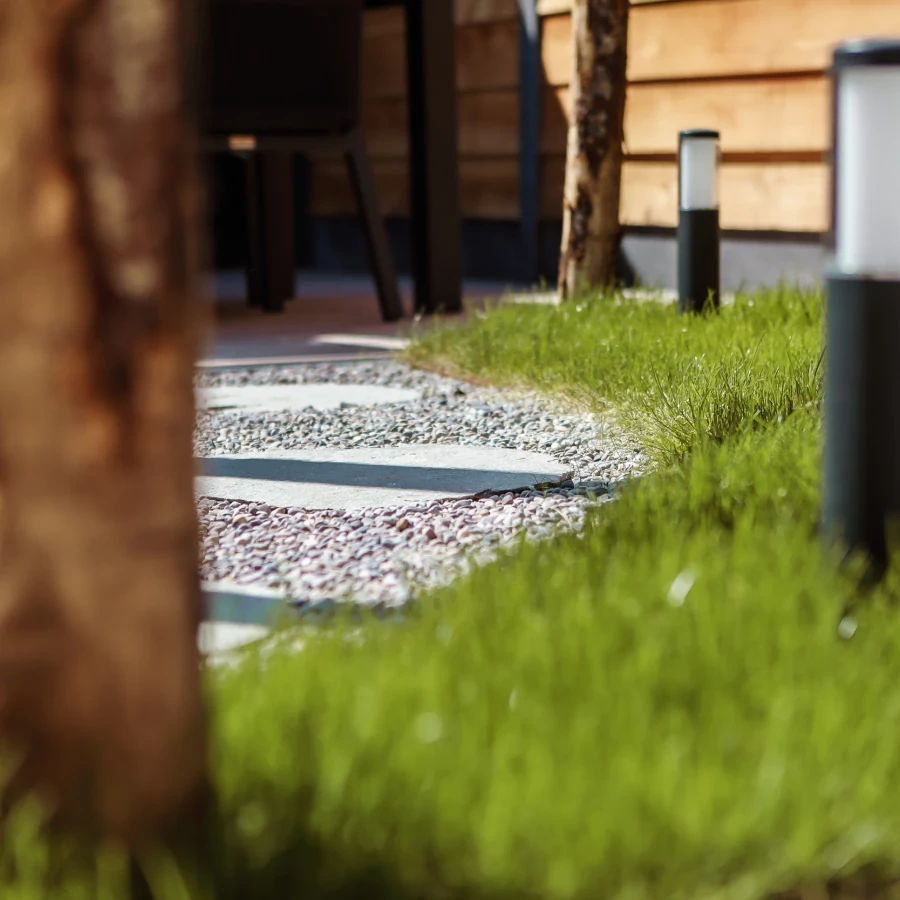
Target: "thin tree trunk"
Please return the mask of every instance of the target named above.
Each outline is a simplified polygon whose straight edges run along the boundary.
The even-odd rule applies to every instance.
[[[586,288],[611,286],[615,281],[620,238],[619,207],[626,83],[628,0],[572,0],[573,74],[571,85],[571,110],[568,135],[563,215],[563,231],[558,286],[561,299],[565,299]]]
[[[206,735],[196,634],[200,613],[192,450],[197,251],[193,154],[182,99],[180,52],[185,0],[0,0],[0,582],[0,742],[21,760],[3,798],[6,804],[37,787],[61,824],[134,842],[153,836],[205,795]]]

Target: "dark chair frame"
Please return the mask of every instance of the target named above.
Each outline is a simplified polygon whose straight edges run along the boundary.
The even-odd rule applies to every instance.
[[[348,66],[352,83],[342,82],[339,86],[340,115],[334,124],[312,126],[318,130],[311,131],[291,121],[293,114],[282,110],[278,125],[264,126],[266,132],[249,134],[224,133],[228,115],[207,106],[199,118],[201,130],[200,147],[204,152],[232,152],[244,157],[247,169],[247,204],[250,242],[247,278],[249,301],[269,312],[282,312],[285,300],[294,296],[294,271],[279,263],[294,257],[293,193],[285,194],[284,187],[292,183],[291,174],[294,153],[309,156],[340,156],[345,162],[364,229],[382,317],[385,321],[394,321],[404,316],[395,267],[384,220],[380,211],[370,163],[360,125],[360,92],[357,55],[356,66]],[[203,46],[203,60],[211,62],[210,47]],[[240,118],[246,111],[234,113],[238,132]],[[203,124],[210,119],[214,122],[215,133]],[[209,97],[208,84],[202,89],[201,96]],[[363,3],[359,0],[360,31]],[[296,117],[304,122],[302,107]],[[208,15],[210,2],[206,0],[204,7]],[[361,43],[355,52],[361,55]]]
[[[399,289],[395,265],[384,220],[381,215],[370,162],[361,130],[357,127],[344,134],[283,137],[233,136],[201,138],[201,146],[207,152],[232,152],[244,158],[247,166],[247,200],[250,244],[247,272],[250,303],[268,312],[282,312],[285,299],[294,296],[293,272],[288,273],[277,265],[278,260],[294,253],[293,218],[293,194],[281,194],[285,184],[292,183],[291,170],[294,154],[316,157],[339,155],[345,163],[364,230],[383,321],[395,321],[405,316]],[[282,284],[289,273],[292,282]]]

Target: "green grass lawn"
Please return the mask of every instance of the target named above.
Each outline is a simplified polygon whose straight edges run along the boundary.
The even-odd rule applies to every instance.
[[[498,900],[550,898],[753,898],[830,881],[877,880],[900,875],[900,620],[889,602],[897,591],[896,572],[860,603],[851,571],[841,575],[817,539],[822,321],[820,296],[784,290],[744,297],[712,318],[680,319],[672,308],[595,298],[564,308],[499,306],[465,327],[430,331],[409,350],[413,362],[486,382],[533,386],[617,418],[651,454],[658,468],[596,513],[586,533],[518,549],[426,601],[399,622],[339,623],[307,632],[302,653],[250,654],[241,668],[211,674],[222,847],[213,874],[218,896],[249,898],[338,897]],[[26,821],[0,851],[1,896],[37,897],[47,868]],[[159,896],[190,896],[172,871],[158,870]],[[94,881],[86,876],[67,896],[95,896]]]

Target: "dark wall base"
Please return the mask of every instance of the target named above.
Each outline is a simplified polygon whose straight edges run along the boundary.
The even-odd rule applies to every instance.
[[[561,230],[559,223],[548,223],[541,228],[538,266],[534,264],[531,253],[523,250],[518,223],[469,221],[464,223],[462,236],[464,277],[476,279],[487,278],[532,283],[537,276],[555,282]],[[239,268],[246,264],[247,251],[245,163],[240,158],[227,154],[212,154],[205,159],[208,218],[212,240],[210,249],[215,267],[220,270]],[[295,258],[299,267],[363,274],[369,270],[363,231],[356,217],[337,219],[316,219],[306,222],[298,221],[295,230]],[[388,223],[389,238],[399,274],[411,274],[411,228],[407,219],[390,219]],[[296,209],[303,209],[308,182],[305,159],[299,156],[295,158],[294,188]]]
[[[781,279],[807,285],[821,282],[827,254],[820,241],[806,236],[743,234],[724,234],[722,241],[721,275],[723,291],[775,284]],[[518,224],[513,222],[464,221],[462,233],[464,277],[472,279],[491,279],[530,284],[543,278],[550,286],[556,282],[561,234],[561,222],[545,222],[540,227],[537,266],[523,247]],[[238,157],[218,155],[209,159],[208,178],[208,207],[214,265],[219,269],[233,269],[245,266],[248,241],[244,203],[244,164]],[[295,253],[298,267],[353,273],[366,273],[369,268],[362,228],[355,218],[311,220],[295,229]],[[624,238],[620,272],[621,281],[628,286],[638,283],[652,287],[675,288],[677,280],[675,231],[630,231]],[[399,273],[410,274],[410,221],[394,219],[388,221],[389,236]],[[297,158],[295,185],[297,209],[303,207],[303,159]]]
[[[536,276],[554,282],[559,249],[560,227],[549,225],[542,228],[539,265],[536,274],[533,260],[523,253],[519,227],[516,223],[467,221],[462,225],[462,237],[464,277],[472,279],[497,279],[531,284]],[[360,273],[367,272],[369,267],[363,234],[357,222],[351,219],[329,219],[311,222],[313,265],[321,270]],[[410,274],[411,230],[409,220],[390,219],[388,223],[388,233],[398,270],[402,274]]]
[[[781,281],[808,287],[823,283],[827,252],[818,237],[802,235],[768,235],[723,233],[721,243],[721,289],[725,292],[776,285]],[[638,281],[651,288],[675,288],[677,284],[677,246],[674,233],[641,234],[632,232],[624,236],[622,248],[623,254]]]

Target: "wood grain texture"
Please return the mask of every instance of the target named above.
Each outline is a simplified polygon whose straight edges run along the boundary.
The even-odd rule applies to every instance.
[[[519,218],[519,201],[518,188],[519,166],[517,157],[491,159],[463,158],[460,163],[460,202],[463,218],[514,221]],[[356,210],[345,169],[340,162],[322,161],[313,165],[310,210],[312,215],[326,218],[355,216]],[[373,162],[374,177],[382,213],[388,217],[408,217],[410,208],[409,195],[409,168],[406,160],[379,160]]]
[[[539,149],[539,153],[555,155],[565,154],[568,128],[568,119],[571,109],[571,99],[568,86],[557,87],[551,86],[545,86],[541,93],[541,131]],[[628,107],[626,101],[626,117]]]
[[[723,151],[746,162],[726,164],[723,174],[723,216],[733,216],[731,227],[762,227],[780,230],[821,230],[828,193],[822,167],[812,163],[788,163],[785,159],[813,158],[828,147],[830,136],[829,85],[823,74],[834,42],[860,34],[900,33],[900,4],[894,0],[685,0],[678,2],[633,2],[625,138],[628,155],[658,155],[675,153],[678,131],[687,127],[715,127],[723,133]],[[511,5],[471,5],[464,11],[458,0],[457,19],[476,23],[457,29],[460,128],[459,145],[462,156],[516,160],[518,149],[518,31]],[[545,86],[542,96],[540,149],[542,156],[541,208],[543,217],[559,218],[562,201],[562,156],[565,152],[571,59],[570,0],[539,0],[543,21],[542,58]],[[365,121],[373,155],[386,161],[406,158],[406,118],[403,103],[380,103],[405,97],[405,64],[402,51],[402,22],[391,9],[389,15],[368,25]],[[631,224],[673,224],[664,196],[674,186],[671,164],[632,161],[627,162],[623,215]],[[477,172],[463,189],[467,216],[480,208],[507,216],[516,205],[516,187],[507,174],[478,202]],[[784,202],[773,195],[782,190]]]
[[[692,127],[710,127],[722,131],[723,149],[727,152],[766,152],[821,151],[827,149],[830,139],[830,87],[825,75],[812,75],[800,77],[762,76],[750,80],[740,79],[661,83],[638,83],[629,86],[626,110],[626,148],[630,154],[676,153],[678,131]],[[545,87],[542,93],[542,113],[541,153],[565,153],[567,120],[570,110],[570,93],[567,85]]]
[[[460,92],[519,87],[519,32],[517,20],[479,22],[458,27],[455,34],[456,70],[457,88]],[[405,97],[407,90],[405,32],[382,29],[364,37],[362,50],[363,100]]]
[[[830,65],[833,46],[843,39],[877,34],[886,35],[900,31],[900,4],[893,0],[722,0],[686,0],[678,3],[640,5],[634,8],[629,47],[629,80],[634,81],[657,79],[690,78],[788,72],[818,72]]]
[[[514,20],[518,20],[518,0],[456,0],[454,9],[455,21],[459,24],[466,24],[480,22],[490,22]]]
[[[520,49],[518,20],[479,24],[461,28],[456,30],[457,86],[459,91],[505,88],[517,88],[519,83],[519,59]]]
[[[900,33],[900,4],[893,0],[709,0],[684,0],[680,2],[633,4],[630,27],[628,80],[633,81],[709,78],[779,73],[822,72],[829,64],[833,46],[839,41],[855,37]],[[547,83],[557,85],[567,84],[571,72],[570,15],[561,12],[559,6],[544,6],[557,14],[545,17],[542,54]]]
[[[570,12],[572,7],[572,0],[538,0],[537,5],[537,11],[539,15],[544,16]],[[670,2],[670,0],[630,0],[630,6],[644,4],[662,2]]]
[[[363,40],[375,39],[386,36],[405,33],[405,15],[402,6],[393,6],[389,7],[368,10],[364,13],[363,22]]]
[[[542,20],[542,34],[541,55],[545,84],[553,86],[569,85],[572,72],[571,17],[567,14],[548,16]]]
[[[626,149],[629,154],[677,153],[678,133],[683,129],[699,127],[715,129],[721,131],[723,152],[767,152],[824,151],[829,147],[831,122],[830,85],[824,75],[798,78],[765,78],[750,80],[663,84],[631,84],[628,90],[625,132]],[[560,103],[566,102],[568,93],[561,91]]]
[[[829,167],[820,163],[728,163],[723,165],[721,177],[722,226],[729,229],[821,233],[828,228]],[[624,225],[674,227],[677,222],[677,166],[673,163],[647,163],[628,161],[623,166],[620,216]],[[556,220],[560,219],[564,164],[563,157],[549,156],[542,159],[542,219]]]
[[[406,97],[407,91],[407,71],[405,33],[402,26],[399,30],[377,32],[363,37],[361,65],[362,75],[362,96],[364,104],[371,99],[378,98]]]
[[[721,224],[727,229],[803,232],[824,232],[828,226],[829,169],[825,164],[733,163],[723,165],[721,175]],[[673,163],[644,163],[630,162],[624,167],[623,176],[621,215],[624,223],[630,225],[674,226],[677,222],[677,166]]]
[[[518,16],[518,0],[456,0],[454,7],[454,18],[457,25],[465,25],[477,23],[516,20]],[[363,26],[364,36],[370,38],[393,34],[403,34],[405,30],[405,16],[402,6],[392,6],[383,8],[367,10],[364,15]]]
[[[0,24],[0,436],[0,742],[16,766],[3,781],[3,806],[33,792],[47,799],[60,824],[92,838],[111,837],[130,845],[158,839],[163,829],[188,821],[206,785],[206,730],[197,630],[203,611],[197,568],[197,523],[193,484],[193,366],[200,312],[198,201],[194,177],[195,153],[183,118],[181,46],[194,46],[185,34],[180,0],[143,0],[131,9],[107,0],[86,4],[31,1],[4,4]]]
[[[517,156],[519,148],[519,98],[516,90],[504,90],[463,93],[458,98],[458,146],[462,156]],[[408,155],[408,118],[405,98],[368,101],[364,107],[363,125],[370,156],[374,159],[405,159]]]

